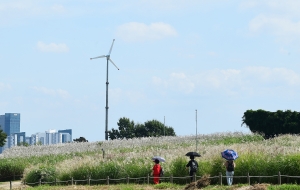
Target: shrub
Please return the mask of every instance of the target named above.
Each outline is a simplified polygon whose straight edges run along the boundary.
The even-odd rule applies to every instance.
[[[34,183],[38,184],[39,180],[41,180],[41,182],[54,182],[57,176],[57,175],[55,167],[51,166],[39,165],[41,166],[37,166],[34,170],[33,167],[29,172],[24,175],[24,179],[22,179],[26,181],[26,183]]]

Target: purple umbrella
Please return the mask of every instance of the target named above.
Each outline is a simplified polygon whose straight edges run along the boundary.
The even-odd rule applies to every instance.
[[[221,152],[222,157],[226,159],[227,160],[234,160],[238,158],[238,155],[236,151],[235,153],[235,151],[231,149],[226,149],[228,150],[223,150],[225,151]]]

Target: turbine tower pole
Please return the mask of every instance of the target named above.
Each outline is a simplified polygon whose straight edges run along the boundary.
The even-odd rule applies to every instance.
[[[109,86],[108,77],[108,69],[109,65],[108,63],[109,57],[107,57],[107,64],[106,79],[106,105],[105,110],[106,108],[105,124],[105,140],[108,140],[108,108],[109,110],[108,103],[108,84]]]
[[[108,77],[108,72],[109,60],[119,71],[119,69],[110,58],[110,56],[113,46],[115,40],[114,38],[110,49],[108,55],[104,55],[95,57],[94,58],[90,58],[90,60],[100,58],[102,58],[106,57],[107,61],[106,79],[106,105],[105,110],[106,108],[105,123],[105,140],[108,140],[108,108],[109,110],[108,103],[108,84],[109,86]]]

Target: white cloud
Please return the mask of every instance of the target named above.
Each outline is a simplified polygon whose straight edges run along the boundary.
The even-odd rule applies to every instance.
[[[62,13],[66,11],[64,6],[62,5],[56,4],[52,6],[51,9],[52,10],[55,12]]]
[[[289,51],[283,48],[280,48],[279,52],[282,54],[289,55],[291,53]]]
[[[66,44],[62,43],[58,44],[54,43],[46,44],[40,41],[37,44],[38,51],[39,50],[43,52],[57,52],[59,53],[64,52],[68,52],[69,50],[68,46]]]
[[[291,20],[287,18],[277,17],[273,16],[259,15],[250,21],[249,26],[250,30],[254,32],[256,32],[263,29],[269,29],[273,33],[276,35],[282,36],[287,35],[299,35],[300,29],[300,21],[296,22],[294,22]]]
[[[126,98],[132,103],[138,103],[145,102],[146,98],[146,96],[143,92],[139,91],[126,91]]]
[[[126,23],[118,27],[116,32],[117,36],[124,40],[125,41],[130,42],[134,42],[139,41],[137,42],[152,40],[159,40],[164,38],[177,36],[177,32],[176,31],[171,25],[161,22],[153,23],[149,25],[147,25],[143,23],[133,22],[129,22],[131,23]]]
[[[126,101],[130,101],[132,103],[137,103],[141,102],[146,99],[146,97],[144,93],[140,91],[123,91],[123,90],[119,88],[114,88],[116,89],[109,89],[109,96],[110,102],[115,103],[117,103],[124,100]]]
[[[243,10],[247,9],[251,9],[253,8],[257,10],[259,8],[265,11],[266,12],[271,12],[277,14],[282,14],[282,13],[295,16],[300,16],[299,10],[300,2],[300,1],[290,0],[284,0],[286,1],[278,0],[247,0],[249,1],[244,1],[240,3],[239,7]]]
[[[48,95],[53,96],[57,96],[65,99],[69,97],[69,93],[65,90],[59,89],[50,89],[43,87],[33,87],[31,88],[38,92]]]
[[[165,79],[156,76],[152,78],[152,83],[156,86],[163,88],[163,91],[169,90],[181,92],[181,93],[206,92],[210,91],[211,92],[219,91],[226,94],[231,95],[250,92],[257,93],[265,92],[267,94],[278,90],[279,89],[287,89],[291,91],[296,91],[294,87],[300,86],[300,75],[292,70],[284,68],[255,67],[248,67],[241,69],[218,69],[202,72],[196,75],[191,75],[183,73],[171,73],[169,77]]]
[[[46,3],[41,1],[27,0],[26,1],[20,0],[12,0],[10,1],[1,1],[0,4],[0,23],[1,25],[5,25],[24,24],[24,22],[29,22],[33,19],[31,18],[39,19],[43,17],[51,18],[67,13],[66,9],[63,5],[59,4]]]
[[[170,77],[166,80],[164,80],[158,77],[154,76],[152,79],[152,83],[159,86],[164,86],[162,87],[167,88],[176,91],[182,92],[187,94],[192,92],[194,90],[195,86],[195,84],[191,81],[192,77],[189,77],[187,76],[183,73],[172,73],[168,76]]]
[[[251,77],[264,84],[268,83],[272,83],[275,85],[286,85],[291,86],[300,85],[300,75],[295,72],[292,70],[284,68],[277,68],[259,67],[249,67],[245,69],[244,69],[243,73],[250,78]]]
[[[19,11],[31,9],[29,8],[33,6],[33,5],[30,1],[26,2],[22,1],[9,1],[2,3],[0,5],[0,11],[10,11],[15,10]]]
[[[269,0],[255,0],[253,1],[248,1],[241,4],[241,7],[246,8],[260,10],[260,14],[256,15],[249,23],[248,25],[250,32],[255,33],[263,32],[271,34],[275,36],[278,41],[282,42],[289,43],[295,40],[300,41],[300,10],[299,12],[300,1],[286,0],[287,1]]]
[[[263,1],[259,0],[260,2],[265,4],[267,8],[276,13],[282,14],[282,13],[287,15],[294,16],[300,16],[299,8],[300,4],[300,1],[290,0],[280,1],[282,0],[265,0]]]
[[[109,89],[108,91],[109,95],[109,99],[113,102],[115,103],[119,102],[122,96],[122,94],[123,94],[121,89],[120,88],[116,88],[114,89]]]
[[[211,51],[206,53],[209,54],[207,55],[214,57],[218,56],[219,55],[215,52]]]
[[[250,1],[252,0],[247,0],[249,1],[244,1],[240,3],[239,8],[242,9],[242,10],[256,7],[259,3],[258,1],[254,0]]]
[[[5,90],[10,90],[11,88],[12,87],[8,84],[2,83],[0,81],[0,91]]]

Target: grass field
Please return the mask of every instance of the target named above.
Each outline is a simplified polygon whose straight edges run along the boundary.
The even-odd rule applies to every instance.
[[[40,190],[71,190],[75,189],[82,190],[94,190],[98,189],[107,190],[155,190],[160,189],[169,190],[167,189],[178,190],[187,189],[187,185],[180,185],[165,183],[161,183],[163,184],[155,185],[149,185],[127,184],[110,185],[88,186],[81,185],[73,186],[48,186],[46,185],[34,187],[24,186],[13,186],[13,189]],[[262,184],[257,184],[249,186],[245,184],[236,184],[232,186],[228,186],[224,185],[223,186],[217,185],[211,185],[201,189],[208,190],[300,190],[300,186],[296,184],[285,184],[278,186],[280,185]],[[9,185],[5,188],[0,188],[1,189],[9,189]]]
[[[92,179],[106,179],[108,175],[110,179],[124,178],[128,176],[133,177],[147,176],[150,172],[153,164],[151,160],[152,156],[163,156],[167,161],[161,165],[165,168],[165,176],[187,176],[187,172],[185,166],[189,159],[185,154],[190,151],[198,151],[203,156],[197,159],[199,165],[198,176],[208,175],[213,176],[218,176],[220,171],[225,175],[224,161],[221,157],[220,152],[228,148],[236,150],[240,156],[236,161],[237,166],[235,172],[235,176],[244,176],[248,173],[253,176],[260,176],[277,175],[279,170],[282,175],[299,175],[300,171],[300,137],[296,135],[284,135],[268,140],[264,140],[259,134],[245,134],[237,132],[235,133],[222,133],[207,135],[198,135],[197,142],[197,150],[195,136],[164,137],[121,140],[95,142],[89,143],[72,143],[44,146],[16,147],[9,149],[0,155],[0,178],[5,181],[4,176],[22,175],[24,180],[29,183],[37,182],[40,178],[43,182],[58,180],[63,181],[73,179],[81,180],[89,177]],[[252,183],[277,183],[277,178],[273,179],[251,180]],[[246,184],[246,179],[234,179],[234,183]],[[187,180],[174,180],[176,184],[186,185]],[[297,179],[288,181],[291,183],[300,183]],[[217,185],[218,181],[211,181],[212,185]],[[285,178],[281,182],[286,183]]]

